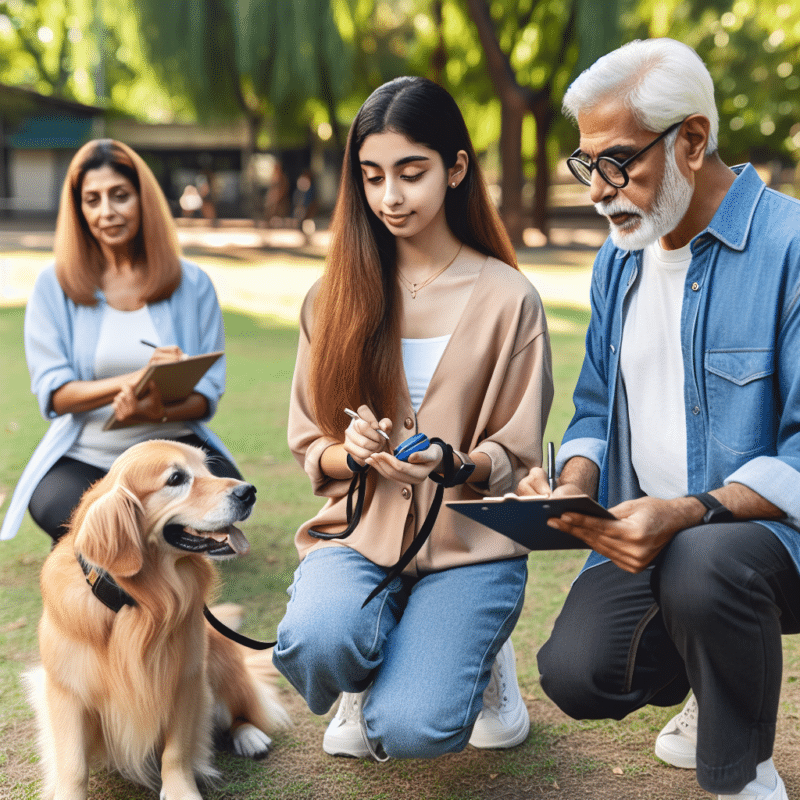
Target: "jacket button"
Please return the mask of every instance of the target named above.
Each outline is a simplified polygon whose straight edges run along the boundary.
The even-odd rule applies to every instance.
[[[404,427],[409,430],[411,430],[414,426],[414,421],[412,418],[408,417],[404,420]]]
[[[692,291],[696,292],[699,291],[700,287],[699,283],[695,282],[692,285]]]
[[[692,410],[693,415],[697,415],[700,414],[700,408],[699,406],[695,406]]]
[[[403,488],[401,493],[403,498],[405,499],[409,499],[411,497],[411,493],[410,489],[406,488]]]

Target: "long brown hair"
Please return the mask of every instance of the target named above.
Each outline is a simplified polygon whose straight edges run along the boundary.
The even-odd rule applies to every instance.
[[[467,174],[455,189],[446,190],[445,209],[447,224],[457,239],[478,251],[497,258],[517,268],[516,253],[489,197],[463,117],[450,93],[432,81],[417,77],[402,77],[386,83],[370,95],[357,114],[348,135],[339,192],[331,226],[331,244],[322,283],[315,301],[310,364],[310,395],[317,422],[326,434],[339,437],[349,421],[342,411],[366,403],[378,417],[394,417],[398,382],[401,378],[400,306],[395,275],[396,239],[370,209],[365,198],[359,158],[360,148],[367,137],[390,129],[439,153],[447,170],[455,164],[459,149],[468,153]]]
[[[145,268],[140,297],[146,304],[168,298],[179,285],[181,276],[180,255],[176,229],[167,202],[155,177],[145,162],[128,145],[109,139],[92,140],[80,148],[71,161],[61,194],[54,244],[56,276],[64,292],[77,304],[93,306],[97,303],[96,290],[100,287],[103,262],[100,248],[90,231],[81,208],[81,194],[84,177],[89,170],[108,166],[131,182],[139,195],[141,214],[140,228],[134,240],[134,258]]]

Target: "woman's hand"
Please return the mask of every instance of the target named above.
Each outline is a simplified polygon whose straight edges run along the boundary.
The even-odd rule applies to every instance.
[[[144,394],[138,399],[134,393],[135,384],[126,385],[115,397],[112,403],[116,419],[120,422],[159,422],[163,420],[166,412],[159,389],[154,381],[149,381]]]
[[[155,348],[148,363],[147,367],[163,363],[169,363],[186,359],[187,357],[178,345],[168,345]]]
[[[379,421],[368,406],[362,405],[357,409],[360,419],[353,419],[345,432],[344,450],[361,466],[373,455],[383,449],[386,441],[377,431],[379,428],[388,434],[392,432],[392,422],[387,417]]]
[[[384,477],[397,482],[417,485],[424,482],[428,477],[440,464],[443,457],[442,448],[437,444],[432,444],[426,450],[412,453],[407,461],[402,461],[388,453],[382,452],[376,453],[367,459],[366,463],[373,467]]]
[[[130,374],[130,380],[133,387],[137,386],[144,377],[150,367],[159,364],[166,363],[170,363],[183,360],[187,358],[186,354],[176,345],[170,345],[161,347],[155,348],[147,364],[135,372]]]

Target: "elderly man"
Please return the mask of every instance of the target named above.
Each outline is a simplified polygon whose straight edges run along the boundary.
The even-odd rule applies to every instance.
[[[686,707],[658,736],[656,753],[674,766],[695,768],[699,785],[721,797],[786,800],[786,789],[771,759],[781,683],[781,634],[800,630],[800,203],[766,188],[751,165],[729,169],[717,154],[718,117],[710,75],[693,50],[673,40],[635,41],[601,58],[575,81],[564,98],[565,111],[579,123],[580,147],[568,161],[575,178],[590,187],[591,200],[610,223],[610,237],[596,257],[591,290],[592,313],[583,365],[574,396],[576,412],[559,451],[557,495],[587,492],[612,510],[616,521],[567,514],[549,523],[584,540],[594,551],[573,585],[551,636],[538,655],[543,690],[567,713],[576,718],[619,718],[647,704],[670,706],[695,692]],[[535,468],[519,488],[521,493],[550,494],[546,475]]]

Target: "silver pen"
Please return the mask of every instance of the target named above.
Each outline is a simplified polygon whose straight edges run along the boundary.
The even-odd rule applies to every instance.
[[[355,412],[348,408],[345,408],[344,410],[346,414],[355,420],[361,420],[363,419]],[[387,442],[390,442],[390,438],[388,434],[381,428],[377,428],[377,433],[383,437]]]
[[[552,441],[548,443],[547,450],[547,473],[548,483],[551,491],[555,491],[556,487],[555,465],[554,448],[554,444]]]

